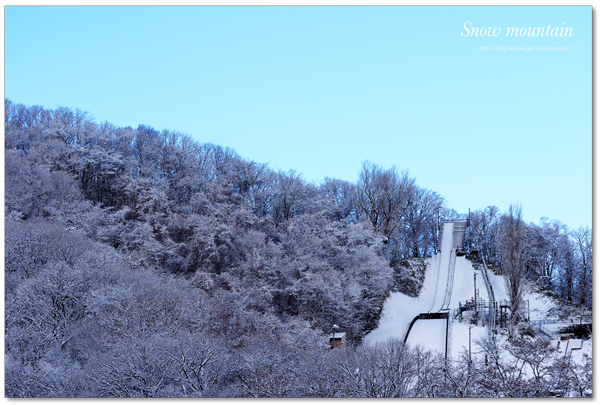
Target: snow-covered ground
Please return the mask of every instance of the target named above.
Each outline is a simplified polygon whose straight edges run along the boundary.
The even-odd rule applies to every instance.
[[[427,268],[421,294],[416,299],[401,293],[392,293],[385,303],[379,326],[365,337],[364,342],[369,343],[382,342],[390,338],[404,339],[411,321],[421,313],[436,312],[441,309],[445,296],[451,257],[450,246],[452,239],[452,224],[444,224],[443,240],[441,244],[442,252],[426,260]],[[467,321],[452,318],[453,310],[459,307],[459,303],[473,298],[475,288],[479,289],[479,297],[489,302],[488,292],[481,271],[474,269],[472,263],[464,257],[458,256],[456,260],[449,307],[450,311],[449,325],[450,333],[449,355],[456,358],[469,350],[469,325]],[[415,322],[406,343],[412,346],[420,345],[426,350],[434,350],[444,354],[446,349],[446,319],[421,319]],[[555,302],[548,297],[534,292],[529,292],[524,295],[525,302],[529,300],[530,319],[546,319],[550,310],[556,306]],[[487,339],[488,335],[487,326],[477,326],[473,325],[471,329],[471,344],[472,356],[475,358],[483,355],[480,346],[475,342]],[[495,297],[497,301],[507,300],[506,288],[503,276],[498,276],[488,271]],[[572,340],[568,351],[574,360],[582,361],[584,352],[591,356],[591,341],[585,341],[581,350],[570,350],[573,346],[578,347],[579,343]],[[565,341],[560,343],[560,350],[564,352],[567,348]],[[544,325],[550,329],[552,325]],[[476,282],[474,287],[474,273]],[[503,340],[499,335],[499,342]]]
[[[446,331],[446,319],[432,319],[422,320],[422,319],[415,322],[406,343],[412,347],[420,346],[427,350],[435,350],[441,353],[445,353],[445,339],[440,339],[439,336],[445,337]]]
[[[382,342],[390,338],[404,339],[409,326],[412,320],[421,313],[436,312],[442,308],[449,280],[448,275],[450,267],[453,231],[453,223],[444,223],[444,228],[441,244],[441,251],[426,261],[427,267],[423,288],[418,298],[409,297],[401,293],[392,293],[385,303],[379,327],[366,336],[364,340],[368,343]],[[449,307],[451,315],[460,303],[473,298],[474,294],[474,273],[477,273],[476,286],[481,297],[488,301],[487,291],[483,278],[479,271],[475,271],[470,261],[461,256],[456,258],[451,288],[451,294]],[[445,354],[446,328],[446,319],[440,320],[419,320],[414,324],[407,342],[410,346],[418,344],[427,350],[435,350]],[[463,323],[450,319],[451,341],[450,353],[455,356],[468,349],[469,341],[469,328],[467,322]],[[482,326],[471,329],[472,348],[474,351],[474,340],[486,337],[487,329]]]
[[[529,315],[531,320],[547,320],[552,318],[556,319],[558,317],[549,315],[549,313],[556,305],[554,301],[550,298],[546,296],[540,294],[529,292],[524,293],[524,302],[527,307],[527,301],[529,301]]]
[[[484,299],[487,301],[489,300],[487,291],[483,277],[480,271],[474,270],[472,263],[464,257],[456,257],[455,273],[452,296],[450,303],[450,308],[453,309],[458,308],[460,302],[464,302],[473,298],[474,296],[474,273],[476,273],[476,287],[479,291],[479,297]]]
[[[561,353],[565,353],[568,357],[570,355],[573,361],[580,364],[584,362],[583,358],[586,353],[590,357],[592,357],[592,339],[587,340],[573,339],[568,341],[561,341],[551,340],[550,343],[552,345],[557,345],[559,341],[560,343],[559,349]],[[577,350],[578,346],[581,349]]]
[[[488,271],[489,278],[494,290],[495,297],[497,302],[508,300],[508,296],[506,293],[506,286],[504,277],[495,275],[492,271]]]
[[[437,312],[441,309],[445,298],[449,279],[448,274],[450,267],[452,235],[452,224],[445,223],[441,247],[442,251],[426,261],[427,267],[423,288],[419,297],[413,298],[401,293],[392,293],[385,303],[379,326],[365,337],[365,343],[383,342],[390,338],[404,339],[411,321],[421,313]],[[479,297],[489,302],[488,292],[481,271],[474,269],[472,263],[464,257],[457,257],[451,289],[449,326],[450,330],[449,356],[456,358],[469,350],[469,325],[466,320],[452,319],[452,315],[459,303],[473,298],[475,288],[479,290]],[[412,346],[420,345],[426,350],[435,350],[442,354],[446,351],[446,319],[426,320],[421,319],[416,321],[406,342]],[[523,298],[529,301],[530,319],[546,319],[550,310],[557,304],[549,298],[534,292],[527,292]],[[476,342],[488,339],[488,327],[481,325],[471,327],[471,345],[473,357],[483,356],[482,350]],[[495,275],[489,270],[488,274],[494,291],[496,301],[508,300],[504,277]],[[581,362],[584,354],[591,356],[591,340],[583,342],[581,350],[570,350],[570,348],[580,346],[580,341],[571,341],[568,352],[574,360]],[[564,341],[560,343],[560,350],[564,353],[567,347]],[[506,338],[500,334],[497,341],[501,344]],[[474,274],[476,274],[476,287],[474,287]],[[551,343],[559,345],[558,340]]]
[[[450,303],[450,315],[459,306],[459,302],[464,302],[473,298],[475,291],[474,281],[476,281],[476,287],[479,293],[479,297],[489,302],[488,294],[483,277],[480,271],[474,270],[472,263],[464,257],[457,257],[456,264],[452,296]],[[451,317],[449,327],[451,330],[451,345],[449,353],[452,357],[458,357],[469,348],[469,324],[465,321],[461,322],[457,319]],[[488,334],[488,329],[482,325],[479,326],[473,325],[471,331],[471,345],[473,356],[479,351],[476,342],[487,338]],[[496,297],[498,295],[494,290]]]
[[[447,287],[452,290],[452,286],[448,286],[450,265],[451,265],[453,232],[454,223],[444,223],[442,237],[440,245],[441,251],[426,261],[427,268],[422,290],[418,298],[409,297],[401,293],[392,293],[385,303],[379,327],[366,336],[364,340],[368,343],[382,342],[392,337],[403,340],[413,319],[421,313],[436,312],[442,308],[446,295]],[[424,349],[436,350],[445,352],[445,320],[420,320],[415,323],[408,341],[411,345],[417,342],[422,345]],[[458,257],[456,261],[453,285],[462,285],[464,277],[456,274],[459,270],[464,271],[464,258]],[[425,331],[434,330],[443,330],[441,333],[429,333]],[[454,293],[449,302],[453,303],[456,299]],[[422,333],[424,338],[419,338]],[[463,300],[470,297],[464,297]]]
[[[452,335],[450,356],[457,359],[463,353],[469,351],[469,324],[466,322],[460,322],[456,319],[450,319],[450,325],[452,329]],[[476,342],[487,338],[488,334],[487,328],[480,326],[472,326],[471,333],[471,346],[473,358],[480,352],[480,349]]]
[[[390,338],[404,339],[409,326],[413,319],[421,313],[437,312],[442,306],[446,293],[453,229],[453,223],[444,223],[444,229],[441,244],[442,253],[438,253],[425,261],[427,268],[422,290],[418,298],[413,298],[401,293],[392,293],[385,302],[378,328],[369,333],[363,340],[367,343],[382,342]],[[436,348],[440,346],[437,336],[431,340],[431,345]],[[442,337],[445,341],[445,331]]]
[[[402,293],[397,292],[390,295],[385,302],[378,328],[370,332],[363,340],[367,343],[383,342],[391,338],[403,340],[410,324],[414,317],[419,315],[419,297],[415,298],[411,297]]]

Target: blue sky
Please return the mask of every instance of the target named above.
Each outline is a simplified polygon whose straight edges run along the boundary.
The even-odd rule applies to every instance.
[[[524,220],[537,223],[542,216],[561,220],[572,228],[592,224],[592,82],[592,7],[5,7],[5,96],[14,102],[53,108],[64,106],[91,112],[97,122],[108,121],[120,126],[146,125],[185,132],[197,140],[231,147],[244,157],[284,170],[295,169],[307,180],[318,183],[326,176],[355,181],[364,159],[410,171],[420,186],[439,192],[459,213],[496,204],[504,213],[511,203],[522,203]],[[505,37],[506,27],[548,27],[572,27],[572,37]],[[502,27],[500,37],[461,37],[466,21],[477,27]],[[568,51],[481,51],[483,47],[573,47]]]

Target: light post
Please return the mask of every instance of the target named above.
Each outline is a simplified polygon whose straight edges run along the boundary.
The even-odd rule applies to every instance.
[[[528,312],[528,322],[530,322],[530,311],[529,300],[527,300]]]
[[[470,365],[472,361],[471,352],[471,334],[472,324],[470,324],[469,327],[469,363]]]
[[[334,324],[332,328],[332,349],[336,348],[335,347],[335,333],[339,327],[338,325]]]
[[[476,278],[477,274],[478,273],[474,272],[474,300],[475,312],[477,312],[477,296],[476,291],[477,293],[476,284]]]

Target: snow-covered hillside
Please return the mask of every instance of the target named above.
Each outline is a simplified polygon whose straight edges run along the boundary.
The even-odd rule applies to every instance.
[[[490,300],[481,270],[475,270],[471,262],[464,257],[455,257],[454,274],[450,274],[452,255],[450,243],[452,236],[451,224],[445,223],[441,251],[426,261],[427,268],[422,291],[416,299],[399,292],[392,293],[385,303],[379,326],[365,337],[364,342],[368,344],[383,342],[391,338],[404,340],[413,319],[423,313],[436,312],[441,311],[443,302],[450,296],[448,334],[445,319],[419,319],[414,323],[406,343],[411,346],[420,346],[426,350],[436,351],[442,354],[446,353],[446,340],[448,336],[448,356],[456,358],[468,351],[470,333],[472,356],[484,356],[478,343],[488,339],[489,329],[485,322],[470,326],[466,321],[452,316],[459,304],[472,299],[478,289],[478,296],[486,301]],[[552,318],[558,303],[546,296],[530,290],[524,296],[531,320],[537,321]],[[554,340],[549,343],[558,347],[561,353],[568,353],[575,361],[583,361],[584,354],[591,356],[591,341],[571,341],[570,346],[565,342]],[[504,301],[508,300],[504,277],[487,272],[497,301]],[[499,346],[506,342],[506,337],[500,333],[497,337]],[[553,325],[546,325],[549,330],[553,329]],[[565,324],[557,324],[556,330]],[[573,347],[582,349],[570,351]]]
[[[409,326],[412,320],[421,313],[430,311],[434,301],[435,283],[442,284],[447,276],[447,272],[442,275],[442,282],[440,282],[440,275],[436,273],[434,262],[439,259],[440,253],[427,260],[427,269],[423,289],[419,297],[413,298],[401,293],[392,293],[385,303],[379,326],[365,337],[364,341],[368,343],[382,342],[390,338],[404,339]],[[480,294],[484,294],[487,300],[487,292],[480,272],[474,270],[471,262],[463,257],[457,257],[450,303],[450,314],[462,302],[474,296],[474,273],[478,274],[476,280]],[[457,354],[468,349],[468,325],[457,320],[451,321],[452,329],[452,343],[451,352]],[[445,345],[445,324],[443,334],[425,334],[423,338],[410,336],[408,343],[412,345],[419,344],[425,349],[437,350]],[[487,333],[487,328],[481,326],[472,328],[472,340],[479,339],[485,337]],[[445,283],[443,289],[438,286],[437,299],[438,303],[445,293]],[[434,322],[434,320],[420,320],[415,324]],[[503,280],[495,280],[497,284],[501,284],[504,292]],[[417,330],[427,330],[427,327],[421,327]],[[506,297],[501,294],[502,300]],[[444,353],[445,349],[439,351]],[[414,326],[411,335],[415,330]]]
[[[369,343],[382,342],[392,337],[400,339],[404,339],[412,320],[421,313],[437,312],[441,310],[445,301],[449,303],[450,315],[459,306],[459,302],[474,298],[475,288],[487,298],[487,291],[481,274],[473,268],[471,262],[460,256],[456,257],[453,252],[453,222],[443,223],[442,239],[440,246],[441,251],[426,261],[427,267],[423,288],[418,298],[412,298],[400,293],[392,293],[385,303],[379,327],[365,337],[365,342]],[[418,320],[411,331],[407,343],[413,346],[418,344],[427,350],[435,350],[445,354],[446,336],[446,320]],[[459,353],[468,346],[468,325],[451,321],[450,327],[451,341],[450,352]],[[479,339],[487,333],[484,326],[471,330],[472,339]],[[438,326],[443,323],[444,327]]]

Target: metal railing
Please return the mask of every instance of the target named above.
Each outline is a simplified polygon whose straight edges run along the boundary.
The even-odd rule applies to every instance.
[[[482,273],[484,277],[485,282],[491,302],[496,302],[492,284],[490,279],[489,276],[486,264],[485,265],[485,261],[482,257],[483,268]]]
[[[540,324],[538,330],[539,333],[540,331],[540,334],[545,336],[549,339],[556,339],[558,335],[552,331]]]
[[[487,267],[483,258],[482,259],[483,266],[481,271],[486,287],[488,291],[488,295],[490,300],[489,304],[490,306],[489,310],[488,329],[488,334],[490,339],[495,345],[496,340],[495,338],[496,324],[495,295],[493,290],[493,286],[489,277]]]
[[[530,320],[531,325],[552,324],[563,324],[568,325],[573,324],[577,324],[578,322],[575,321],[575,319],[565,320],[559,320],[553,319],[555,320],[549,320],[546,319],[542,320]],[[591,320],[588,320],[582,319],[579,323],[587,323],[591,323]]]
[[[569,348],[570,340],[567,340],[566,348],[565,349],[565,353],[564,355],[566,358],[567,354],[568,353],[569,353],[569,357],[571,353],[568,352]]]

